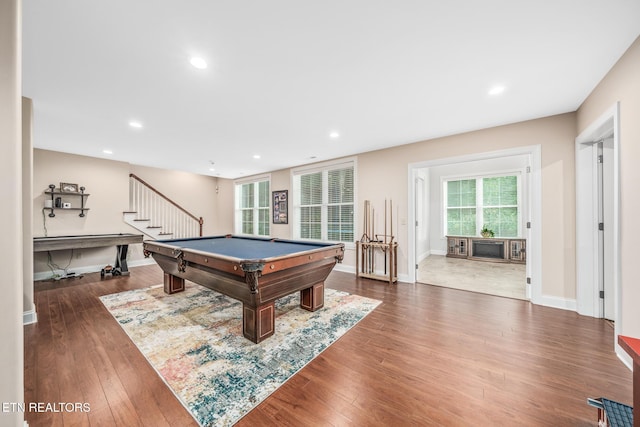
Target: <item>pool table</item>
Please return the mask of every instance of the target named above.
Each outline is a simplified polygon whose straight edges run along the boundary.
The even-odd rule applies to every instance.
[[[145,241],[144,246],[145,255],[151,255],[164,272],[164,291],[169,294],[184,291],[184,279],[189,280],[243,302],[243,336],[256,344],[274,334],[275,326],[275,300],[300,290],[300,307],[313,312],[324,306],[324,282],[336,263],[342,261],[344,253],[344,244],[319,243],[289,240],[222,235],[218,236],[152,241]]]

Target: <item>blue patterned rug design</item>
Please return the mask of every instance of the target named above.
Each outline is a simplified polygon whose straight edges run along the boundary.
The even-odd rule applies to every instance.
[[[200,286],[188,283],[185,292],[172,295],[165,294],[161,285],[101,297],[102,302],[178,398],[201,426],[231,426],[267,397],[288,379],[334,342],[379,305],[379,301],[330,289],[325,289],[325,307],[315,312],[309,312],[299,307],[299,293],[295,293],[276,301],[275,334],[257,345],[242,337],[242,303]]]

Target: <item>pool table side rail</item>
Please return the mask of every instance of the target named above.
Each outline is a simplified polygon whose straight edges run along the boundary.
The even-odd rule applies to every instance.
[[[260,275],[259,282],[255,293],[247,282],[245,275],[239,267],[236,271],[227,269],[222,270],[211,265],[203,265],[195,263],[187,263],[185,271],[179,271],[176,260],[159,254],[154,254],[154,259],[167,275],[181,278],[214,290],[238,300],[252,307],[256,307],[267,302],[323,282],[332,270],[336,262],[334,258],[317,259],[313,264],[302,264],[291,268],[274,271],[273,274]]]
[[[156,240],[155,243],[165,243],[169,244],[173,243],[176,247],[178,242],[184,242],[202,240],[234,238],[245,240],[251,240],[264,242],[289,243],[299,245],[304,245],[318,247],[326,247],[336,245],[340,245],[341,243],[322,242],[314,241],[296,240],[279,238],[275,238],[256,236],[245,236],[229,234],[224,235],[204,236],[185,238]]]

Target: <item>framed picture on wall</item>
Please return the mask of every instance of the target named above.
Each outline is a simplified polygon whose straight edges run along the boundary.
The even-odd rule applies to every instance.
[[[79,189],[78,184],[70,183],[65,183],[61,182],[60,185],[60,191],[65,192],[78,193]]]
[[[272,193],[273,207],[272,211],[273,221],[274,224],[288,224],[288,190],[282,190],[280,191],[273,191]]]

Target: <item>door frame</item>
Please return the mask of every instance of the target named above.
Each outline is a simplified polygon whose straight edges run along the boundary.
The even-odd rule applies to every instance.
[[[613,223],[604,225],[613,233],[613,268],[612,275],[615,305],[615,334],[616,340],[622,325],[620,287],[621,268],[620,261],[620,178],[619,156],[620,150],[619,110],[619,102],[617,102],[586,128],[575,140],[576,170],[576,280],[577,310],[579,314],[600,318],[604,316],[602,305],[600,304],[598,278],[600,273],[598,259],[598,226],[597,146],[596,142],[613,135]]]
[[[541,225],[542,221],[541,194],[542,183],[541,176],[541,145],[532,145],[488,152],[484,152],[455,157],[416,162],[408,164],[408,223],[413,225],[408,231],[408,262],[407,269],[409,282],[416,283],[416,255],[415,180],[419,169],[452,164],[520,155],[528,155],[530,160],[529,189],[527,211],[523,213],[528,216],[527,222],[532,224],[531,228],[524,230],[527,243],[526,262],[528,283],[526,290],[526,297],[534,304],[543,304],[541,264]]]

